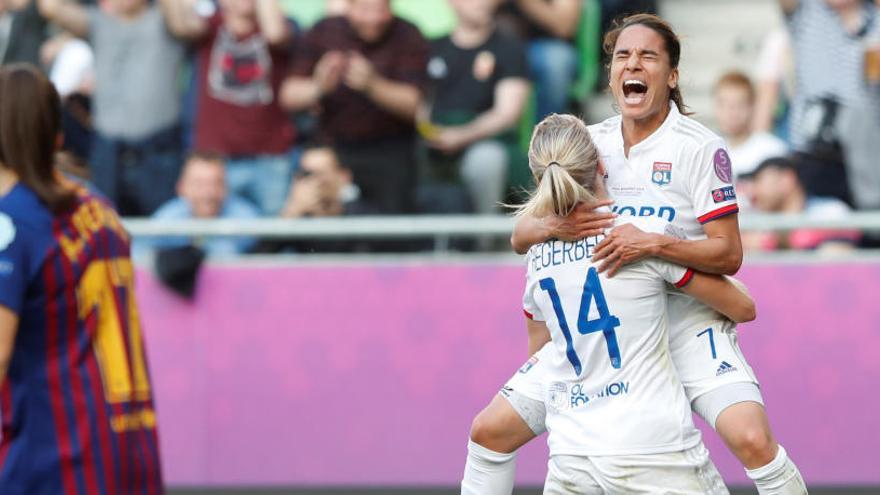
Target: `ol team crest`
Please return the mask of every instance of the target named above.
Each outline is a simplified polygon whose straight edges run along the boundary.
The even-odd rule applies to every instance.
[[[672,164],[668,162],[653,162],[652,178],[652,182],[660,186],[669,185],[671,181]]]

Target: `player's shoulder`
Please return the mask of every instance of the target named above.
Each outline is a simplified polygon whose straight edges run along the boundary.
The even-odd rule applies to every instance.
[[[604,120],[604,121],[594,124],[588,126],[588,130],[594,140],[604,138],[615,134],[616,133],[620,132],[621,119],[621,115],[615,115]]]
[[[38,250],[39,246],[50,242],[53,218],[50,212],[33,191],[19,182],[10,191],[0,199],[0,251],[4,251],[15,244],[28,251]]]
[[[677,141],[678,145],[697,150],[707,148],[716,148],[724,147],[724,140],[716,133],[698,121],[688,116],[683,115],[679,115],[672,125],[671,130],[679,139]]]
[[[21,183],[17,183],[6,195],[0,198],[0,213],[10,221],[17,225],[27,225],[51,222],[51,213],[46,206],[31,189]]]

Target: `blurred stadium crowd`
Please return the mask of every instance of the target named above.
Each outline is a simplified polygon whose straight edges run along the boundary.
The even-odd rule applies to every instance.
[[[45,68],[64,100],[65,149],[58,166],[88,179],[128,216],[151,216],[157,219],[282,217],[290,219],[367,214],[492,214],[529,184],[525,151],[532,125],[550,112],[578,112],[606,86],[600,37],[612,19],[626,13],[657,10],[652,0],[151,0],[0,0],[0,59],[3,63],[30,62]],[[853,210],[880,210],[880,32],[879,0],[778,0],[787,22],[781,30],[768,32],[752,74],[720,73],[713,92],[717,130],[728,141],[740,200],[746,211],[802,213],[819,218],[841,218]],[[747,250],[838,248],[877,244],[856,231],[790,231],[786,233],[750,232],[743,237]],[[268,243],[250,239],[215,238],[200,243],[207,256],[254,252],[348,251],[383,249],[378,243]],[[167,239],[139,249],[189,243],[186,239]]]

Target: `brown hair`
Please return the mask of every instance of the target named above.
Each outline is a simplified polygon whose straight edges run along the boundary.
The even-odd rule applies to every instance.
[[[605,34],[603,42],[603,51],[610,60],[620,34],[627,28],[637,25],[644,26],[656,32],[663,38],[666,50],[669,57],[671,68],[677,69],[680,61],[681,49],[680,40],[669,23],[658,16],[651,14],[639,13],[615,20],[611,30]],[[676,105],[681,114],[688,115],[692,114],[684,103],[679,85],[670,90],[670,98]],[[610,70],[610,61],[608,66]]]
[[[222,165],[226,165],[226,157],[221,153],[213,151],[199,150],[198,149],[189,152],[185,158],[184,163],[188,163],[192,161],[202,161],[221,164]]]
[[[730,71],[721,76],[714,88],[715,93],[723,86],[729,86],[743,88],[747,93],[748,98],[750,102],[755,102],[755,89],[753,83],[747,75],[739,71]]]
[[[49,208],[53,213],[59,213],[72,208],[76,198],[75,191],[63,183],[59,173],[54,166],[54,158],[61,120],[61,105],[59,95],[50,81],[35,67],[29,64],[12,64],[0,69],[0,161],[18,176],[18,180],[32,190]]]
[[[527,202],[517,208],[516,216],[524,216],[542,217],[551,214],[559,216],[567,216],[579,202],[594,200],[594,186],[598,170],[598,151],[590,135],[586,124],[580,119],[572,115],[551,114],[541,121],[534,129],[528,153],[529,165],[537,185]]]

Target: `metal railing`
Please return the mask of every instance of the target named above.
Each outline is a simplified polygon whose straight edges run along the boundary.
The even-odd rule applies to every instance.
[[[180,236],[195,237],[257,237],[266,239],[313,240],[342,239],[434,239],[435,250],[441,251],[448,250],[450,238],[506,237],[510,235],[514,222],[513,217],[498,215],[411,215],[407,216],[366,216],[311,219],[264,219],[160,220],[126,218],[123,223],[133,236],[148,237]],[[822,219],[799,215],[758,214],[750,213],[740,215],[741,230],[783,231],[806,228],[858,230],[865,232],[880,232],[880,212],[855,212],[842,219]]]

